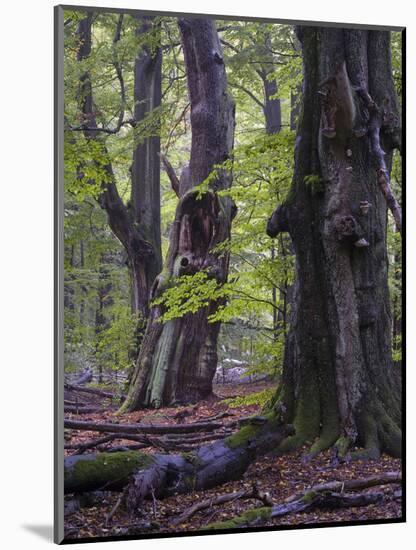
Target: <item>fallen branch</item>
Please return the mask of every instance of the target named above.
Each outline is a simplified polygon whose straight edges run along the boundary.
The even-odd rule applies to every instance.
[[[231,434],[232,430],[227,430],[211,434],[205,435],[196,436],[192,433],[188,434],[168,434],[164,439],[165,442],[174,446],[181,446],[185,444],[187,445],[205,442],[223,438]]]
[[[85,414],[98,412],[102,410],[102,408],[101,407],[80,405],[65,405],[64,408],[64,412],[66,413],[81,414]]]
[[[114,440],[116,437],[115,435],[111,434],[95,440],[90,440],[86,442],[82,443],[83,442],[77,443],[65,444],[64,449],[69,450],[73,450],[71,449],[77,450],[77,454],[81,454],[87,450],[93,448],[110,441]]]
[[[88,405],[88,403],[84,401],[80,400],[78,400],[74,401],[65,399],[64,402],[64,406],[68,405],[79,406]]]
[[[210,423],[198,422],[186,424],[162,425],[129,424],[96,423],[85,421],[80,421],[69,419],[65,419],[64,424],[65,428],[80,430],[114,433],[139,434],[140,433],[157,434],[180,433],[186,433],[206,431],[216,430],[223,426],[219,423]]]
[[[147,448],[148,448],[152,445],[145,443],[135,443],[137,444],[121,445],[111,447],[99,446],[97,448],[98,451],[102,452],[111,453],[115,453],[131,451],[136,451],[141,450]]]
[[[76,454],[81,454],[87,450],[95,447],[100,450],[103,450],[102,445],[111,441],[118,440],[129,440],[138,442],[141,446],[135,446],[131,449],[128,445],[121,445],[104,450],[110,452],[115,452],[116,449],[124,450],[124,449],[135,450],[153,446],[156,447],[161,447],[155,439],[151,439],[145,436],[142,436],[125,433],[113,433],[97,439],[78,443],[66,444],[64,448],[67,449],[74,449],[78,451]]]
[[[274,518],[285,516],[293,513],[297,513],[316,508],[329,508],[334,509],[338,508],[367,506],[381,501],[385,496],[383,492],[374,493],[344,494],[329,492],[319,492],[309,491],[300,498],[291,502],[249,510],[243,514],[223,522],[209,524],[206,529],[213,530],[222,529],[245,528],[251,526],[258,526],[263,524]]]
[[[65,389],[81,392],[93,394],[112,399],[121,397],[123,395],[117,395],[113,393],[109,392],[96,388],[85,387],[76,385],[75,384],[65,383],[64,385]]]
[[[256,484],[249,490],[242,490],[230,493],[222,494],[218,496],[199,502],[195,504],[184,512],[177,518],[172,521],[175,526],[183,523],[199,511],[209,508],[213,506],[235,501],[235,500],[244,498],[247,499],[257,499],[262,501],[266,506],[272,506],[271,498],[269,494],[259,490]]]
[[[326,491],[337,492],[351,491],[363,489],[379,485],[383,485],[395,483],[401,483],[402,479],[401,472],[394,471],[396,472],[388,472],[380,475],[376,475],[365,478],[361,478],[343,481],[333,481],[321,484],[314,485],[309,489],[300,494],[294,495],[285,500],[286,503],[294,501],[311,492],[317,493]]]

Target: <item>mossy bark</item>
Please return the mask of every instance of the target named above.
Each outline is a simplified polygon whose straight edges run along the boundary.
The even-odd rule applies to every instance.
[[[312,454],[335,444],[343,454],[354,444],[364,447],[366,455],[374,457],[384,450],[395,456],[401,454],[401,435],[400,424],[401,402],[399,375],[391,357],[391,320],[387,279],[388,268],[386,246],[387,206],[392,204],[385,192],[380,176],[381,171],[376,146],[378,137],[384,149],[387,166],[391,163],[392,150],[400,140],[400,122],[391,71],[389,32],[314,28],[304,27],[298,31],[303,50],[304,72],[302,109],[298,129],[293,184],[286,203],[277,209],[269,222],[268,234],[275,237],[280,231],[289,231],[296,255],[296,278],[291,316],[291,327],[286,344],[282,387],[275,405],[287,422],[292,422],[297,433],[282,443],[281,450],[289,450],[309,442]],[[307,183],[316,176],[322,184],[317,190]]]
[[[65,475],[64,480],[65,488],[65,492],[73,493],[107,489],[108,490],[119,490],[126,485],[130,476],[135,472],[152,464],[153,458],[149,455],[132,451],[107,453],[80,455],[70,456],[65,459]]]
[[[214,251],[217,245],[229,238],[234,208],[230,200],[219,196],[217,192],[231,187],[231,173],[220,169],[208,189],[201,194],[194,188],[205,180],[216,166],[228,159],[233,146],[234,128],[234,105],[227,93],[226,74],[218,35],[213,21],[194,19],[180,19],[179,23],[184,52],[191,109],[192,140],[190,162],[175,186],[179,200],[170,235],[170,246],[163,270],[156,279],[151,291],[151,298],[159,297],[169,285],[174,284],[175,278],[185,275],[191,275],[203,270],[220,283],[225,282],[228,274],[229,255]],[[212,302],[197,312],[165,323],[159,322],[163,311],[160,306],[152,307],[148,325],[127,398],[120,411],[130,411],[142,407],[158,407],[171,404],[196,401],[212,393],[212,380],[217,366],[217,340],[220,324],[208,322],[208,317],[218,307],[218,303]]]

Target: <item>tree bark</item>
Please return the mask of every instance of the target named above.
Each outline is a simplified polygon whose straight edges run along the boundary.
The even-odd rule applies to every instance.
[[[281,444],[281,451],[298,447],[308,442],[313,443],[311,452],[315,453],[334,444],[342,456],[353,443],[364,447],[365,452],[355,456],[377,456],[383,450],[395,456],[401,455],[401,397],[398,373],[393,366],[391,352],[391,318],[387,280],[386,224],[388,207],[395,207],[383,188],[389,182],[389,174],[380,164],[380,158],[390,167],[392,150],[400,140],[400,120],[391,72],[389,32],[314,28],[305,27],[297,31],[302,44],[304,73],[302,113],[299,120],[292,189],[285,203],[277,208],[268,223],[268,234],[273,237],[282,231],[290,232],[296,256],[296,277],[289,335],[286,342],[283,381],[275,406],[285,420],[294,424],[296,434]],[[385,153],[379,151],[380,142]]]
[[[231,186],[231,175],[221,169],[208,191],[201,194],[194,188],[207,178],[215,166],[228,159],[233,146],[234,126],[234,106],[227,94],[226,76],[219,39],[214,25],[211,21],[195,19],[180,19],[179,24],[182,38],[191,107],[192,140],[189,166],[183,170],[179,183],[179,201],[171,231],[169,251],[163,270],[156,279],[151,291],[151,298],[160,297],[163,292],[178,276],[195,274],[203,269],[220,283],[225,282],[228,272],[229,257],[227,253],[219,254],[214,250],[217,245],[229,237],[232,217],[234,210],[232,202],[219,196],[216,192]],[[141,407],[159,407],[163,405],[196,401],[212,394],[212,381],[217,365],[217,340],[220,324],[208,322],[207,317],[214,312],[218,304],[211,302],[208,306],[195,313],[163,323],[159,321],[163,312],[161,306],[152,307],[148,325],[127,398],[120,412],[131,411]]]

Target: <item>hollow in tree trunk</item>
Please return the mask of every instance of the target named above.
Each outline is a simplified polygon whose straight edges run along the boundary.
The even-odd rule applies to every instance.
[[[175,277],[194,274],[203,270],[220,283],[227,279],[229,258],[227,253],[217,254],[215,247],[230,236],[231,221],[234,210],[231,200],[220,197],[216,192],[231,186],[231,176],[227,171],[219,170],[208,191],[201,194],[194,188],[207,178],[215,166],[228,159],[233,146],[234,126],[234,105],[227,93],[226,74],[217,32],[212,21],[195,19],[179,21],[187,73],[191,112],[192,140],[189,166],[184,169],[179,179],[172,175],[173,169],[168,165],[173,187],[177,193],[179,200],[170,236],[169,250],[163,270],[156,279],[151,291],[151,298],[159,297],[168,286],[173,283]],[[196,401],[212,393],[212,381],[217,365],[217,340],[220,324],[208,322],[208,317],[219,305],[212,302],[196,313],[162,323],[160,319],[162,312],[161,306],[153,306],[128,395],[120,411],[130,411],[142,407],[158,407],[171,404]]]

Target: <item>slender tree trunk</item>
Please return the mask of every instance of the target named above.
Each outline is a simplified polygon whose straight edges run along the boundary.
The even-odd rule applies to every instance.
[[[133,309],[139,312],[145,320],[148,315],[149,290],[160,263],[161,252],[160,247],[160,213],[156,213],[160,199],[156,188],[159,183],[154,159],[150,154],[156,155],[155,145],[149,146],[153,138],[145,137],[142,148],[137,147],[134,154],[133,171],[134,183],[132,193],[133,201],[136,206],[133,214],[120,197],[109,153],[103,135],[97,128],[92,90],[92,85],[89,71],[85,71],[80,78],[79,98],[83,119],[83,133],[86,140],[93,140],[101,146],[102,156],[108,160],[104,168],[106,179],[102,186],[102,192],[98,199],[100,206],[106,211],[110,228],[126,250],[132,275],[133,289]],[[93,13],[88,11],[87,17],[80,21],[78,29],[79,45],[78,60],[82,61],[88,58],[91,52],[91,37]],[[125,93],[121,66],[116,60],[114,64],[121,86],[121,110],[124,111]],[[148,220],[140,212],[139,200],[143,200],[144,205],[155,215],[154,226],[150,229]],[[149,79],[153,83],[150,89],[145,89],[153,94],[149,104],[152,109],[156,102],[158,77],[150,74]],[[114,43],[120,40],[122,17],[121,15],[116,28]],[[145,101],[142,88],[137,94],[135,88],[135,97]],[[160,70],[160,57],[154,65],[156,75]],[[149,105],[145,105],[143,117],[149,112]],[[154,178],[144,178],[142,174],[151,174]],[[147,152],[140,160],[139,156],[141,152]],[[142,189],[149,184],[151,190]],[[136,71],[136,76],[140,76],[140,71]],[[151,55],[145,52],[142,56]],[[136,112],[137,117],[142,113]],[[140,119],[136,118],[136,124]]]
[[[275,134],[280,132],[282,123],[281,116],[281,103],[279,98],[272,97],[277,93],[278,88],[276,80],[268,80],[266,71],[263,73],[264,77],[262,76],[265,100],[264,108],[264,112],[266,124],[266,132],[269,134]]]
[[[70,311],[74,311],[74,299],[75,295],[73,283],[74,277],[72,273],[70,273],[65,275],[64,292],[64,308]],[[73,244],[70,247],[70,252],[68,253],[69,261],[71,268],[75,267],[75,248]]]
[[[400,123],[391,71],[389,36],[388,32],[308,28],[299,29],[304,61],[303,110],[299,122],[292,189],[286,202],[276,209],[268,224],[268,235],[275,236],[282,231],[290,232],[296,256],[296,277],[290,329],[286,344],[283,383],[276,405],[287,422],[293,422],[296,433],[281,445],[282,451],[312,442],[312,454],[334,444],[341,454],[354,443],[366,448],[365,455],[376,456],[383,450],[396,456],[401,454],[400,390],[391,355],[391,319],[387,281],[386,223],[386,202],[400,223],[400,216],[389,192],[389,175],[385,164],[390,165],[392,148],[399,143]],[[380,147],[380,140],[386,155],[386,161]]]
[[[145,311],[148,315],[148,302],[150,290],[154,280],[162,268],[160,216],[160,122],[157,110],[161,104],[162,51],[160,47],[151,48],[145,45],[140,47],[135,63],[134,76],[134,121],[136,125],[144,125],[143,132],[146,137],[136,136],[136,143],[133,155],[131,196],[131,200],[134,222],[143,239],[150,243],[154,252],[145,263],[139,258],[131,258],[131,266],[133,286],[133,311]],[[154,17],[138,17],[137,36],[142,38],[152,32],[156,36],[160,34],[160,26],[155,26]]]
[[[188,79],[188,88],[191,105],[192,140],[189,166],[183,171],[178,186],[176,178],[174,183],[179,199],[174,222],[171,230],[169,251],[163,270],[156,279],[152,289],[152,297],[160,296],[174,277],[193,274],[204,269],[220,283],[227,279],[229,258],[227,253],[220,255],[213,250],[217,244],[229,238],[233,208],[231,201],[219,197],[217,191],[228,188],[232,183],[229,172],[221,171],[207,192],[200,196],[195,187],[206,179],[216,165],[228,159],[233,144],[234,126],[234,106],[227,94],[225,69],[218,37],[214,24],[210,20],[184,19],[179,21]],[[179,402],[191,402],[207,396],[212,393],[212,380],[217,366],[217,340],[220,323],[209,323],[207,317],[216,310],[218,303],[211,303],[194,314],[188,314],[181,318],[161,323],[162,306],[153,306],[128,396],[120,411],[126,411],[148,406],[158,407]]]
[[[110,294],[112,287],[112,283],[109,279],[109,275],[107,265],[107,259],[105,254],[102,254],[100,262],[98,283],[97,296],[97,302],[95,314],[95,357],[98,358],[98,382],[103,383],[103,361],[99,354],[99,350],[100,336],[103,330],[107,329],[109,326],[109,319],[105,312],[106,308],[112,305],[113,301]]]
[[[272,96],[276,94],[278,88],[276,80],[268,80],[267,75],[267,71],[260,71],[259,73],[263,81],[265,101],[264,107],[264,111],[266,127],[266,133],[270,135],[276,134],[280,132],[282,123],[281,116],[281,106],[280,99],[272,98]],[[280,322],[286,323],[286,319],[282,317],[282,309],[277,307],[273,309],[273,334],[276,341],[278,337],[279,327]],[[278,306],[277,293],[278,290],[276,286],[273,286],[272,291],[272,301],[275,306]],[[283,302],[285,298],[284,293],[286,289],[279,290],[279,303]],[[271,258],[275,259],[275,247],[271,247]]]

